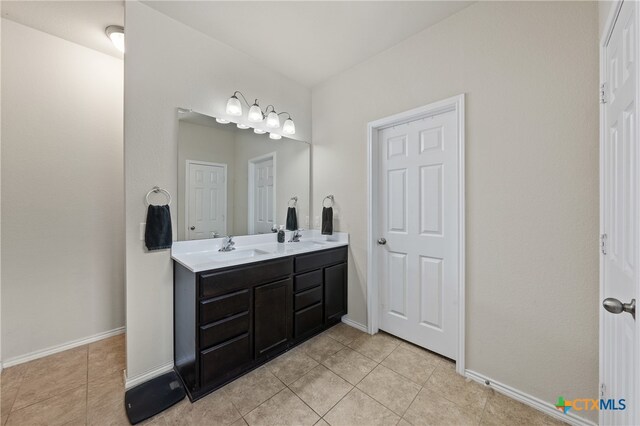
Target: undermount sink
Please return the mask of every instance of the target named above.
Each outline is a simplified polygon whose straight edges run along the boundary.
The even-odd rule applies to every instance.
[[[230,260],[234,260],[248,258],[269,254],[269,252],[261,250],[255,249],[238,249],[233,251],[223,252],[216,252],[212,258],[213,261],[226,262]]]

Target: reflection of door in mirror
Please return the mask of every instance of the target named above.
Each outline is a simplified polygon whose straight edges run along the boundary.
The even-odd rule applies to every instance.
[[[187,160],[187,184],[186,192],[187,196],[185,217],[188,218],[186,234],[189,240],[213,238],[227,234],[226,220],[227,200],[227,164],[221,164]]]
[[[272,227],[275,223],[275,180],[276,182],[275,170],[276,152],[249,160],[248,164],[249,176],[249,212],[248,225],[250,234],[259,234],[270,233]]]

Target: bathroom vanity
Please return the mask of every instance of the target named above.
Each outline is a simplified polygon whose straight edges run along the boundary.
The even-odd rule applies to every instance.
[[[222,239],[176,242],[172,251],[174,262],[174,357],[175,369],[182,379],[190,399],[194,401],[337,323],[347,312],[347,278],[348,238],[346,234],[335,234],[329,238],[320,235],[318,231],[305,231],[301,242],[275,243],[275,234],[238,237],[237,249],[229,252],[218,252]]]

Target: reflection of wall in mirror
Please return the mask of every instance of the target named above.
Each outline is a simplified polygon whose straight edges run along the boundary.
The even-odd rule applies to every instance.
[[[180,120],[178,134],[178,240],[185,240],[188,236],[185,223],[186,183],[186,160],[195,160],[227,164],[227,234],[232,235],[246,235],[248,231],[248,186],[249,160],[276,151],[276,225],[285,225],[289,199],[294,196],[298,196],[297,211],[299,227],[308,229],[310,178],[310,146],[305,143],[284,138],[280,140],[270,140],[267,135],[258,135],[249,130],[238,130],[233,125],[212,127]]]

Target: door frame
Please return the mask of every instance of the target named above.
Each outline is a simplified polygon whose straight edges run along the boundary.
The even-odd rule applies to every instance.
[[[599,120],[600,124],[599,139],[599,231],[598,241],[602,245],[602,236],[605,232],[604,224],[605,200],[603,196],[605,187],[604,164],[604,146],[606,135],[606,123],[605,104],[601,102],[599,110]],[[606,46],[609,41],[619,14],[623,4],[623,0],[613,0],[613,4],[608,15],[599,44],[599,61],[600,71],[599,76],[600,90],[602,90],[602,85],[608,82],[606,52]],[[599,313],[599,382],[598,395],[602,397],[602,387],[604,383],[604,359],[605,349],[603,336],[605,312],[601,304],[605,298],[604,279],[604,268],[605,258],[599,245],[599,297],[597,309]],[[636,407],[640,407],[640,369],[639,368],[634,379],[636,392],[635,399],[630,405]],[[640,58],[640,31],[636,27],[635,40],[635,58]],[[640,77],[636,79],[635,104],[640,105]],[[640,326],[636,325],[635,329],[636,351],[640,343]],[[640,300],[640,280],[636,280],[635,286],[636,300]],[[640,23],[640,4],[636,4],[635,12],[636,24]],[[604,411],[599,409],[599,424],[604,424]],[[640,117],[637,113],[635,123],[635,128],[640,129]],[[637,419],[640,414],[640,408],[635,413]],[[635,138],[638,139],[638,133]],[[640,321],[640,317],[636,320]]]
[[[274,151],[248,160],[248,208],[247,210],[248,214],[248,225],[247,230],[249,235],[254,234],[255,233],[253,216],[255,207],[254,202],[255,178],[255,164],[265,160],[271,158],[273,162],[274,175],[273,184],[273,212],[274,222],[277,222],[276,218],[277,210],[277,195],[276,193],[277,187],[276,183],[277,179],[277,152]]]
[[[228,186],[228,166],[224,163],[216,163],[197,160],[191,160],[187,159],[185,162],[185,214],[185,221],[184,225],[185,229],[185,239],[189,241],[189,214],[190,180],[190,166],[193,164],[205,165],[206,166],[222,167],[224,171],[224,182],[225,190],[224,194],[225,212],[225,235],[227,234],[228,220]]]
[[[367,140],[368,182],[367,195],[368,215],[367,246],[367,307],[368,323],[367,330],[369,334],[376,334],[379,329],[379,284],[375,266],[378,247],[376,243],[379,217],[377,208],[379,184],[378,180],[379,168],[378,131],[388,127],[447,112],[455,111],[457,116],[458,138],[458,150],[459,209],[458,226],[459,230],[458,301],[458,335],[456,371],[463,376],[465,372],[465,132],[465,93],[368,123],[367,128],[368,133]]]

